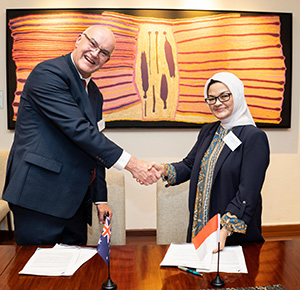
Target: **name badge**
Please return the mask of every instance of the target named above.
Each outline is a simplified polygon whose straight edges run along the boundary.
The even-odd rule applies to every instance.
[[[242,143],[238,137],[231,131],[223,138],[223,139],[226,145],[233,151],[241,145],[239,144],[243,144]]]
[[[105,119],[101,119],[97,124],[98,125],[98,129],[100,132],[104,130],[105,128]]]

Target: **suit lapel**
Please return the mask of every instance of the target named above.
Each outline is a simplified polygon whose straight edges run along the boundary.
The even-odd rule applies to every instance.
[[[75,86],[72,82],[76,82],[78,89],[75,94],[72,94],[72,96],[79,107],[81,111],[94,126],[96,126],[96,118],[92,108],[92,105],[89,99],[89,97],[83,85],[79,75],[71,59],[71,54],[66,54],[65,59],[72,73],[73,78],[71,78],[71,82],[70,86]]]
[[[89,95],[88,93],[89,100],[91,105],[95,120],[96,121],[102,118],[102,97],[101,93],[99,93],[99,90],[95,83],[91,80],[89,83],[88,88]],[[100,99],[101,101],[99,104]]]
[[[212,185],[213,184],[217,175],[223,164],[227,158],[232,152],[230,148],[225,144],[225,145],[219,157],[215,167],[213,181]],[[239,126],[234,128],[233,129],[232,131],[238,138],[241,132],[244,127],[243,126]]]
[[[215,122],[217,123],[213,123],[213,125],[209,128],[207,133],[200,145],[198,146],[199,150],[195,159],[194,166],[195,168],[199,168],[200,171],[200,167],[203,156],[205,153],[210,144],[215,133],[220,123],[221,122]],[[198,179],[198,176],[197,177]]]
[[[202,144],[200,145],[201,147],[200,154],[198,155],[201,155],[201,160],[205,152],[209,146],[214,136],[216,131],[219,126],[220,122],[218,122],[211,127],[208,133],[204,139]]]

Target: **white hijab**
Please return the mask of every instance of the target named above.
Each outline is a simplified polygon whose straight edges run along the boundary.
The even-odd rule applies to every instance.
[[[251,125],[256,126],[248,107],[245,99],[244,92],[244,86],[241,80],[233,74],[228,72],[221,72],[217,73],[206,82],[204,89],[204,94],[205,100],[207,97],[207,88],[211,80],[213,80],[221,82],[227,86],[231,93],[233,98],[233,105],[234,105],[232,113],[230,116],[220,121],[223,128],[227,129],[231,129],[233,127],[243,125]]]

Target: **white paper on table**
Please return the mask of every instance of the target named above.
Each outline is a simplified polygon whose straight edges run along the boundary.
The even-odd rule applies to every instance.
[[[183,266],[192,268],[196,268],[209,269],[211,264],[211,260],[212,254],[209,253],[202,261],[200,261],[193,243],[189,243],[183,244],[175,244],[171,243],[167,252],[163,260],[160,265],[161,266]]]
[[[96,249],[90,248],[86,248],[76,247],[64,245],[59,245],[52,248],[37,248],[34,254],[29,260],[19,274],[31,275],[52,276],[72,276],[79,267],[96,254]]]
[[[160,266],[183,266],[191,268],[195,268],[201,272],[217,272],[217,254],[209,255],[207,256],[209,257],[213,256],[211,260],[200,261],[198,257],[197,253],[192,243],[188,244],[171,244]],[[220,253],[220,261],[219,270],[220,272],[237,273],[247,273],[247,269],[241,245],[232,247],[225,247]]]
[[[234,273],[248,273],[242,248],[241,246],[228,246],[230,247],[225,247],[220,253],[220,259],[219,272]],[[213,256],[210,269],[209,270],[205,269],[197,269],[197,271],[204,272],[217,272],[217,266],[218,254],[216,253],[217,254],[213,254]]]
[[[71,246],[64,244],[57,244],[52,248],[55,249],[79,249],[79,255],[77,260],[73,267],[73,273],[81,266],[90,259],[97,253],[97,250],[95,248],[87,247]]]

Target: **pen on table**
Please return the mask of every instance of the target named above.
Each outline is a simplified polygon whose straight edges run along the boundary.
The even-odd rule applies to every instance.
[[[189,273],[191,273],[199,276],[203,276],[203,274],[198,272],[182,266],[178,266],[178,269],[185,271]]]

